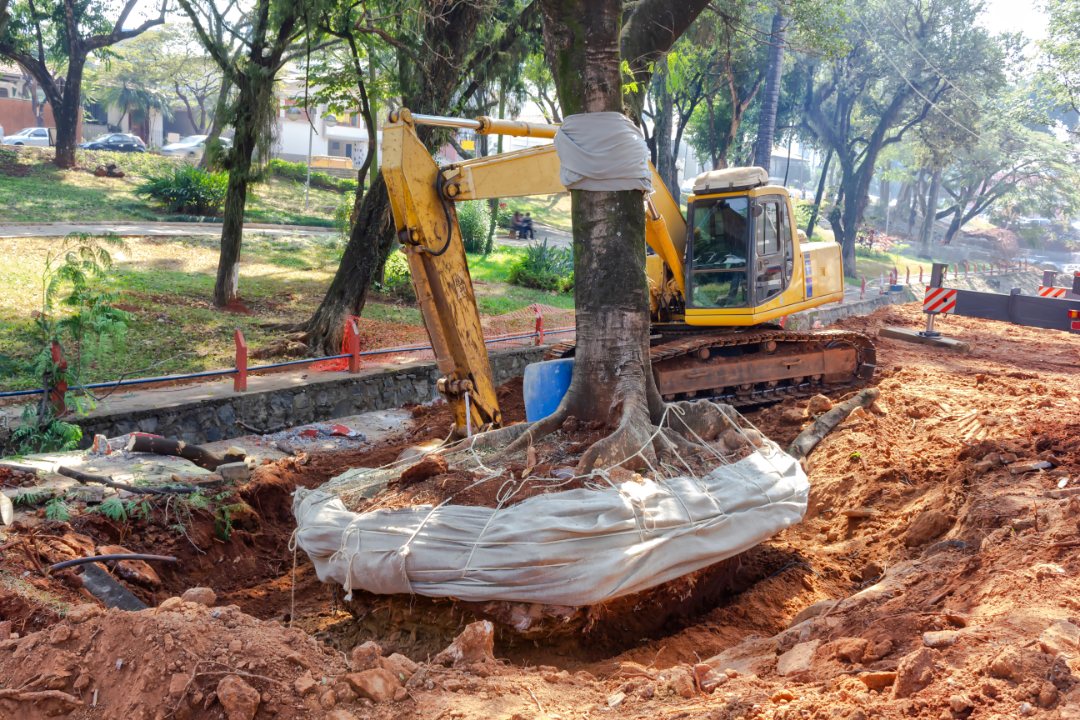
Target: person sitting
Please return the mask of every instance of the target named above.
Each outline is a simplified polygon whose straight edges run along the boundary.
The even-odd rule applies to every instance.
[[[535,232],[533,228],[533,222],[530,213],[526,213],[521,222],[521,228],[519,232],[519,239],[535,239]]]
[[[522,223],[523,217],[520,211],[515,211],[513,215],[509,230],[510,230],[508,237],[519,237],[522,227]]]

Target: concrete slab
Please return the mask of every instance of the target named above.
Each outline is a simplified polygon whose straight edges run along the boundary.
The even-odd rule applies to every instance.
[[[919,335],[918,331],[914,331],[902,328],[886,327],[879,330],[879,336],[891,338],[913,343],[965,352],[969,352],[973,349],[970,343],[945,337],[929,338]]]

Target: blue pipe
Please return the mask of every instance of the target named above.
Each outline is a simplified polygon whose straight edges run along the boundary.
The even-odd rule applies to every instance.
[[[150,378],[140,378],[111,382],[96,383],[80,386],[89,389],[111,388],[206,377],[215,377],[237,373],[237,368],[209,371],[179,375],[162,376]],[[259,366],[248,367],[248,373],[277,368],[352,357],[348,354],[342,354],[333,356],[284,362]],[[359,356],[366,356],[428,350],[433,350],[429,345],[424,347],[400,348],[360,352]],[[33,395],[43,393],[42,389],[6,392],[0,393],[0,398]],[[523,335],[486,340],[485,345],[504,341],[537,337],[539,333],[532,333]],[[546,331],[545,335],[573,332],[576,328],[562,330]]]

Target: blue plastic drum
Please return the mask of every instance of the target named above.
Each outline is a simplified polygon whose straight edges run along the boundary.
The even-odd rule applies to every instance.
[[[544,418],[554,413],[569,388],[573,371],[574,357],[530,364],[525,369],[523,381],[523,394],[528,422],[533,422]]]

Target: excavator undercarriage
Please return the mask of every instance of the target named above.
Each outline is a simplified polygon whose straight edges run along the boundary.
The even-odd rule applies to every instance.
[[[747,328],[702,332],[697,328],[665,329],[656,334],[651,349],[651,365],[657,388],[665,401],[706,399],[742,407],[815,394],[847,385],[858,384],[871,377],[875,369],[876,353],[870,338],[859,333],[839,330],[787,331],[771,324]],[[573,339],[552,345],[545,359],[573,357],[575,346]]]

